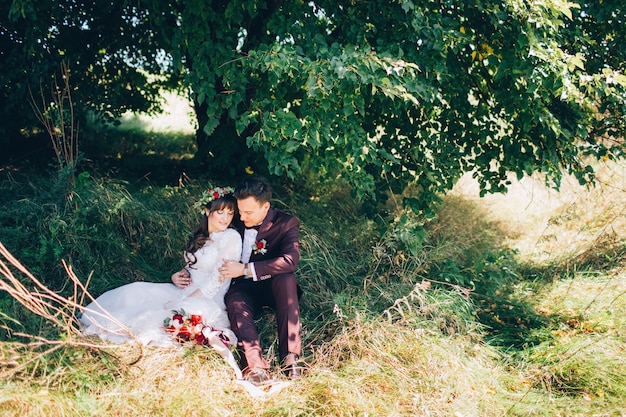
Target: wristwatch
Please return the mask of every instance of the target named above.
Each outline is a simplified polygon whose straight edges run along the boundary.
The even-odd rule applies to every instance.
[[[248,276],[249,275],[249,271],[248,264],[249,263],[244,264],[243,274],[244,276]]]

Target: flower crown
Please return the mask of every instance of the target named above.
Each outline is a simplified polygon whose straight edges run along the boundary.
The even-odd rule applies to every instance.
[[[225,196],[234,192],[234,187],[214,187],[204,191],[203,192],[200,199],[194,203],[193,207],[200,210],[201,213],[204,213],[205,208],[209,206],[211,202],[217,199]]]

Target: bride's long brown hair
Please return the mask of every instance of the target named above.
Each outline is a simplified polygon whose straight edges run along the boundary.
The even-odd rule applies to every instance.
[[[237,206],[237,201],[232,193],[214,200],[207,206],[208,212],[201,216],[199,225],[196,228],[185,246],[185,250],[190,256],[190,260],[187,266],[193,266],[197,261],[194,253],[205,245],[205,244],[210,238],[210,234],[208,230],[208,218],[210,214],[216,211],[225,209],[234,211],[233,221],[229,227],[234,227],[234,224],[239,221]]]

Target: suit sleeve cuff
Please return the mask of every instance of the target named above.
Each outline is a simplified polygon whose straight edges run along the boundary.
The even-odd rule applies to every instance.
[[[258,279],[254,265],[254,263],[248,263],[249,273],[253,280],[254,281],[258,281]]]

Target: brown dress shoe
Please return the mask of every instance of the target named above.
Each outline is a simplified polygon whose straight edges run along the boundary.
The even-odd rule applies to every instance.
[[[256,386],[260,386],[268,384],[272,382],[272,379],[268,371],[262,368],[256,368],[256,367],[249,370],[245,373],[245,380]]]
[[[283,367],[283,372],[288,379],[292,380],[296,380],[300,378],[301,378],[302,374],[301,369],[296,363],[293,363],[293,364]]]
[[[302,375],[302,369],[297,363],[298,358],[296,354],[290,353],[283,359],[283,365],[282,370],[285,376],[292,380],[299,379]]]

